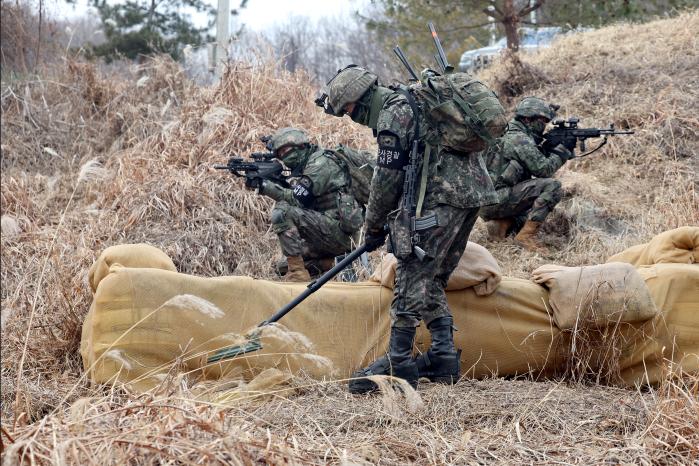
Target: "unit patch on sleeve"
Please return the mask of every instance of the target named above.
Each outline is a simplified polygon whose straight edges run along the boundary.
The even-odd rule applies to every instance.
[[[381,167],[396,169],[401,169],[409,163],[409,156],[407,152],[401,148],[398,138],[394,135],[390,134],[380,134],[378,138],[378,152],[377,165]]]

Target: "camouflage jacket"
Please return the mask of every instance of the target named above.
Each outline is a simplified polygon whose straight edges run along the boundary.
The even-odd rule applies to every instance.
[[[443,149],[431,148],[424,208],[429,210],[439,204],[445,204],[460,208],[472,208],[497,202],[495,191],[482,158],[478,153],[464,154],[453,153]],[[379,114],[375,130],[379,147],[379,161],[382,157],[381,148],[393,145],[405,153],[410,154],[414,133],[414,116],[406,97],[395,91],[386,100]],[[366,215],[366,225],[369,230],[379,230],[386,222],[388,214],[398,208],[403,192],[404,170],[384,167],[380,162],[374,172]],[[419,115],[420,140],[424,137],[428,127],[423,117]],[[423,161],[424,145],[420,144],[419,161]],[[419,175],[416,190],[419,190]]]
[[[326,215],[347,222],[342,228],[348,231],[355,231],[361,227],[363,216],[362,208],[352,195],[350,191],[350,176],[346,168],[339,164],[333,155],[324,149],[312,146],[301,155],[299,165],[294,167],[291,175],[288,179],[291,189],[283,187],[273,182],[265,180],[261,193],[277,201],[285,201],[291,205],[321,212]]]
[[[508,131],[492,146],[485,153],[489,173],[501,200],[507,189],[521,182],[531,179],[532,177],[543,178],[551,177],[565,162],[556,154],[549,154],[542,151],[538,144],[542,138],[532,133],[523,123],[513,119],[509,124]],[[557,146],[556,151],[568,151],[562,146]]]
[[[293,189],[285,188],[275,183],[266,183],[261,193],[277,201],[285,201],[293,206],[308,207],[313,210],[322,211],[333,210],[336,206],[335,200],[338,192],[349,192],[349,180],[345,169],[332,158],[327,155],[324,149],[312,145],[301,158],[299,166],[293,167],[291,175],[288,180]],[[301,204],[298,196],[294,194],[294,188],[299,183],[309,190],[313,198],[313,202],[310,206]]]

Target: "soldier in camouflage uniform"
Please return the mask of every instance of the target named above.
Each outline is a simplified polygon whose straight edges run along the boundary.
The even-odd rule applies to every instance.
[[[292,189],[283,187],[273,181],[256,179],[247,185],[251,188],[257,188],[260,193],[278,201],[270,214],[273,231],[278,235],[282,252],[288,264],[287,281],[310,281],[311,277],[303,261],[316,259],[322,272],[334,266],[334,258],[351,250],[353,236],[360,230],[363,220],[362,209],[350,192],[351,179],[347,170],[332,153],[311,144],[307,136],[302,130],[294,128],[282,128],[269,138],[268,147],[291,171],[290,182]]]
[[[527,97],[518,104],[515,111],[515,118],[510,122],[507,133],[487,150],[486,159],[489,173],[497,191],[499,203],[481,208],[480,215],[486,222],[490,239],[495,241],[504,239],[509,231],[521,228],[514,241],[529,250],[545,252],[545,248],[535,237],[542,223],[561,198],[561,183],[551,177],[565,162],[574,157],[575,138],[549,151],[540,146],[546,124],[554,118],[558,106],[551,105],[536,97]]]
[[[388,354],[354,374],[348,385],[351,393],[364,393],[376,390],[377,385],[365,377],[376,374],[390,374],[404,379],[416,387],[418,378],[423,376],[437,382],[454,383],[459,377],[459,355],[453,341],[453,319],[447,304],[445,290],[447,281],[462,255],[480,206],[495,202],[495,193],[483,161],[478,154],[454,153],[444,150],[431,152],[428,169],[428,179],[423,212],[424,218],[435,213],[437,225],[421,233],[421,248],[427,253],[421,262],[414,254],[398,258],[393,300],[391,307],[392,324]],[[403,193],[404,168],[408,163],[414,132],[414,122],[417,117],[421,134],[425,134],[426,122],[420,113],[415,115],[406,96],[400,92],[380,86],[376,75],[360,67],[350,66],[340,71],[327,85],[324,96],[315,102],[337,117],[348,113],[352,120],[372,129],[378,141],[377,167],[374,171],[365,222],[365,241],[372,251],[385,243],[384,224],[390,223],[392,243],[409,240],[396,235],[393,222]],[[415,333],[420,321],[424,321],[431,333],[431,348],[416,360],[412,355]],[[424,146],[419,156],[422,161]]]

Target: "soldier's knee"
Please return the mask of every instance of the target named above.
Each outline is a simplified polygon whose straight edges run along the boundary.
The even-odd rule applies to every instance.
[[[544,188],[540,197],[545,200],[549,203],[557,204],[561,200],[562,194],[562,187],[561,182],[555,179],[546,179]]]
[[[279,233],[284,232],[294,226],[293,217],[290,213],[290,206],[284,202],[280,202],[274,207],[271,213],[270,219],[274,233]]]

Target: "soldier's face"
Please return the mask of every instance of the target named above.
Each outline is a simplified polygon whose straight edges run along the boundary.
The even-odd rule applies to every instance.
[[[286,155],[293,150],[293,146],[285,146],[277,150],[277,157],[281,159]]]
[[[533,131],[539,134],[543,134],[544,131],[547,124],[548,124],[549,120],[543,117],[536,117],[536,118],[532,120],[530,127],[531,127]]]
[[[352,102],[347,104],[343,107],[343,110],[345,114],[352,115],[352,113],[354,110],[356,106],[356,103]]]

